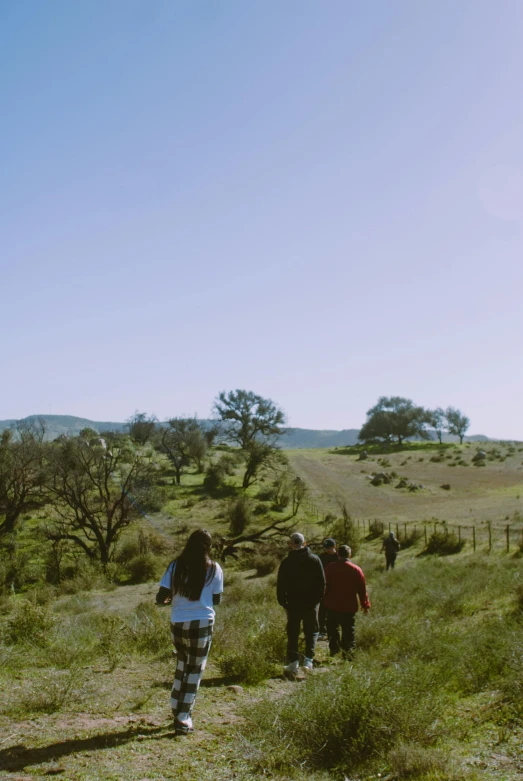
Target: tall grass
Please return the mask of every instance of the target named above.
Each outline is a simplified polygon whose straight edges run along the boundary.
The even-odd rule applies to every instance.
[[[518,596],[523,574],[521,565],[517,560],[497,562],[484,557],[463,557],[446,559],[416,559],[391,574],[366,566],[372,606],[370,615],[357,617],[357,652],[353,663],[337,663],[277,701],[267,697],[247,713],[242,733],[259,770],[269,774],[278,768],[307,767],[312,770],[322,768],[349,775],[374,759],[387,763],[399,776],[447,778],[444,758],[430,747],[446,737],[456,699],[486,692],[501,699],[506,719],[523,719],[523,621]]]

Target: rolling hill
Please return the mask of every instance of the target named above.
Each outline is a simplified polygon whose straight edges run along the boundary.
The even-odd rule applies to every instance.
[[[298,428],[286,428],[280,444],[285,449],[299,449],[340,447],[357,444],[359,429],[331,430],[321,430]],[[23,419],[28,422],[41,419],[46,423],[46,439],[52,440],[61,435],[76,435],[84,428],[88,427],[100,431],[112,431],[119,432],[124,430],[126,423],[110,421],[95,421],[75,416],[61,415],[32,415]],[[17,420],[10,419],[0,421],[0,431],[13,425]],[[468,441],[488,441],[489,438],[483,435],[473,435],[464,439]],[[455,441],[455,437],[445,436],[444,441]]]

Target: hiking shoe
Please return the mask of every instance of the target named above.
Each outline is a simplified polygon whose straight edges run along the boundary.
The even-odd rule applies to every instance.
[[[179,722],[175,721],[175,734],[178,735],[187,735],[191,734],[195,731],[193,727],[189,727]]]
[[[318,637],[319,642],[320,641],[323,641],[327,639],[327,634],[325,633],[320,633]]]
[[[299,669],[299,661],[297,660],[288,664],[284,667],[284,673],[288,674],[292,674],[294,675],[298,673]]]
[[[303,665],[304,670],[307,671],[313,671],[313,660],[314,659],[305,657]]]

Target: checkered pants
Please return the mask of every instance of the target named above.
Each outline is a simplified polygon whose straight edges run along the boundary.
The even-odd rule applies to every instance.
[[[188,729],[192,727],[191,714],[204,670],[211,645],[213,628],[213,620],[196,620],[171,624],[171,630],[177,655],[177,665],[171,695],[171,706],[176,722],[180,727]]]

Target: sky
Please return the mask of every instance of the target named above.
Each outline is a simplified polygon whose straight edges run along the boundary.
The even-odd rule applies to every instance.
[[[523,5],[520,0],[377,0],[371,4],[348,0],[154,0],[0,0],[0,304],[1,348],[0,419],[47,413],[120,421],[141,410],[164,418],[184,414],[208,417],[218,391],[244,388],[273,399],[284,409],[292,426],[323,429],[359,428],[380,395],[403,395],[426,407],[456,406],[471,418],[470,433],[523,440],[522,395],[523,261]]]

